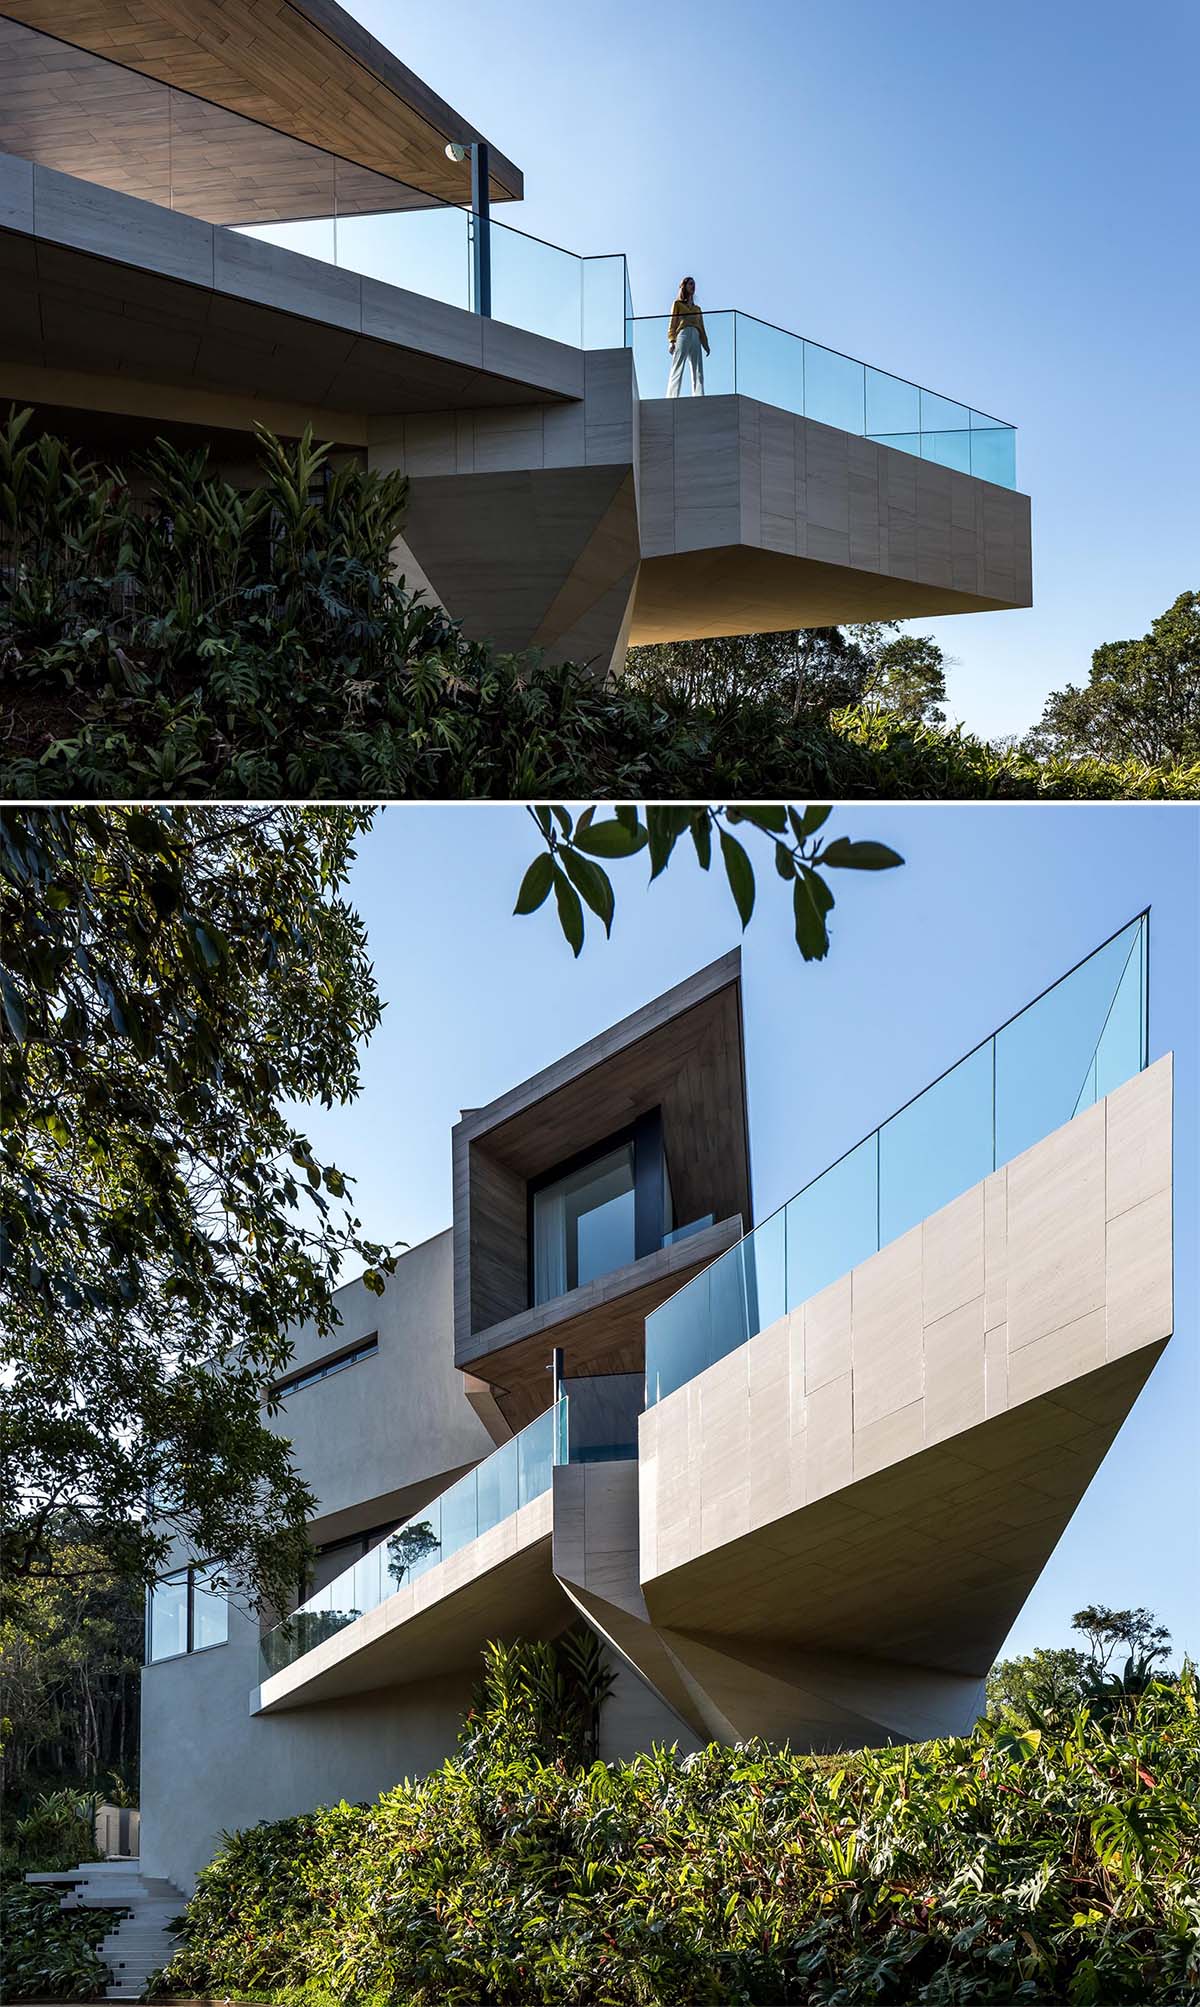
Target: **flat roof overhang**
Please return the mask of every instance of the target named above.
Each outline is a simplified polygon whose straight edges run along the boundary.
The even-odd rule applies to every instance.
[[[272,1714],[386,1687],[394,1687],[477,1665],[484,1643],[494,1638],[553,1636],[573,1620],[574,1607],[552,1573],[553,1492],[549,1489],[536,1498],[276,1674],[251,1693],[251,1713]]]
[[[333,0],[187,0],[186,8],[168,0],[12,0],[0,12],[5,89],[0,96],[0,147],[21,151],[34,144],[32,159],[101,181],[113,170],[110,123],[132,115],[135,126],[144,109],[121,79],[145,77],[405,184],[434,200],[467,204],[470,194],[470,162],[454,163],[445,156],[446,143],[480,141],[481,134]],[[522,198],[522,173],[502,153],[490,149],[492,201]],[[27,37],[2,33],[5,20],[68,44],[66,56],[34,47]],[[70,48],[121,67],[106,77],[95,66],[71,62]],[[186,177],[188,160],[180,157],[177,169]],[[197,137],[198,159],[206,142]]]
[[[0,395],[27,395],[3,382],[4,365],[78,374],[113,386],[128,381],[135,411],[147,383],[283,404],[321,412],[358,416],[348,435],[365,441],[364,419],[373,415],[573,399],[583,393],[583,352],[405,290],[5,155],[0,157]]]

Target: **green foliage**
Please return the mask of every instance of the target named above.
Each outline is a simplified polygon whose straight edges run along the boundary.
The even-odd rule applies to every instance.
[[[1039,1648],[1025,1657],[997,1662],[988,1678],[988,1715],[994,1719],[1060,1723],[1069,1719],[1085,1703],[1096,1716],[1114,1711],[1139,1697],[1154,1682],[1169,1683],[1177,1676],[1156,1670],[1157,1662],[1170,1654],[1171,1632],[1144,1607],[1118,1609],[1095,1604],[1074,1613],[1071,1628],[1087,1640],[1088,1650]],[[1128,1654],[1113,1667],[1114,1654]]]
[[[7,1023],[0,1130],[0,1216],[5,1272],[0,1478],[4,1589],[62,1571],[72,1542],[100,1551],[95,1567],[136,1582],[162,1568],[174,1533],[252,1594],[285,1607],[311,1555],[304,1528],[315,1502],[293,1465],[289,1443],[263,1425],[261,1390],[287,1366],[289,1322],[309,1318],[321,1335],[335,1329],[338,1268],[348,1251],[371,1264],[364,1279],[375,1288],[392,1255],[362,1238],[337,1167],[320,1164],[296,1121],[296,1104],[352,1100],[358,1089],[359,1049],[381,1016],[361,921],[340,895],[368,816],[347,809],[239,807],[15,810],[0,811],[0,990]]]
[[[53,1535],[55,1569],[48,1577],[8,1583],[7,1610],[0,1618],[0,1716],[4,1723],[0,1777],[11,1813],[14,1792],[27,1791],[36,1780],[73,1778],[101,1788],[108,1795],[122,1789],[121,1775],[136,1776],[138,1745],[138,1684],[143,1654],[144,1602],[139,1589],[105,1575],[102,1553],[95,1547],[58,1539]]]
[[[805,960],[824,959],[829,949],[827,919],[836,901],[823,874],[827,869],[886,870],[904,863],[899,855],[881,842],[817,837],[832,811],[825,805],[810,805],[802,810],[778,803],[646,807],[642,813],[632,804],[617,805],[612,820],[595,821],[596,807],[587,807],[576,820],[561,803],[529,810],[547,846],[524,873],[514,910],[520,916],[537,911],[554,889],[560,928],[577,958],[584,944],[586,903],[610,934],[615,908],[613,886],[599,859],[610,862],[648,852],[651,882],[665,870],[680,838],[690,836],[701,869],[710,870],[715,832],[726,880],[743,928],[749,923],[756,902],[756,881],[750,855],[731,829],[739,824],[767,839],[776,875],[791,887],[795,938]]]
[[[904,721],[938,726],[946,721],[943,706],[946,700],[945,659],[942,649],[930,636],[899,634],[879,648],[872,663],[865,694],[867,702]]]
[[[76,1866],[81,1860],[96,1859],[95,1816],[103,1797],[100,1792],[63,1788],[36,1795],[24,1815],[10,1820],[4,1853],[4,1872],[49,1872]]]
[[[61,1889],[53,1887],[29,1887],[20,1880],[6,1878],[0,1882],[0,1935],[5,1949],[0,1972],[0,2001],[83,2001],[101,1998],[112,1977],[97,1948],[112,1927],[112,1913],[60,1908]]]
[[[1089,1661],[1086,1654],[1074,1648],[1036,1648],[1030,1655],[998,1661],[987,1678],[987,1709],[989,1717],[1002,1723],[1044,1720],[1058,1724],[1071,1720],[1084,1699],[1087,1686]]]
[[[1192,2003],[1200,1986],[1200,1748],[1195,1680],[1189,1671],[1177,1687],[1155,1685],[1120,1718],[1099,1722],[1082,1709],[1056,1733],[982,1723],[970,1737],[828,1759],[751,1746],[711,1747],[682,1761],[662,1749],[623,1765],[571,1766],[522,1748],[479,1749],[363,1808],[340,1805],[231,1836],[198,1883],[169,1980],[176,1990],[322,2002],[497,2003],[616,2007],[616,2003],[849,2002],[994,2003],[1019,2001]]]
[[[41,797],[658,799],[929,798],[1191,798],[1200,792],[1200,754],[1190,768],[996,751],[966,734],[913,725],[877,706],[860,711],[884,629],[828,630],[700,644],[715,660],[693,677],[654,672],[639,650],[625,679],[601,688],[587,669],[503,655],[464,641],[457,627],[391,573],[388,551],[404,512],[404,482],[350,464],[333,469],[326,448],[260,436],[261,486],[246,495],[215,476],[204,457],[159,444],[145,463],[115,473],[93,465],[16,414],[0,432],[0,794]],[[565,868],[553,890],[569,926],[582,891]]]
[[[1153,623],[1144,638],[1106,643],[1094,651],[1089,681],[1083,687],[1070,683],[1048,697],[1041,720],[1027,739],[1027,748],[1039,756],[1088,756],[1104,760],[1137,759],[1185,766],[1200,761],[1200,592],[1183,592]]]
[[[615,1674],[606,1666],[597,1634],[589,1626],[580,1626],[554,1641],[491,1643],[485,1648],[483,1673],[460,1735],[463,1764],[479,1772],[495,1764],[520,1763],[533,1758],[543,1765],[562,1763],[575,1766],[593,1763],[598,1754],[601,1711],[615,1681]]]

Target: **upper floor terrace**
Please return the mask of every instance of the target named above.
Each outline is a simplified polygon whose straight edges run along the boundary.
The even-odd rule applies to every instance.
[[[973,401],[941,394],[735,310],[709,311],[708,397],[667,401],[666,319],[636,315],[624,253],[575,254],[515,228],[493,212],[524,193],[519,169],[330,0],[202,0],[185,15],[164,0],[147,0],[133,20],[119,0],[15,0],[0,13],[6,88],[0,108],[0,395],[39,404],[62,429],[109,444],[97,412],[176,428],[184,439],[244,439],[257,420],[286,435],[304,428],[410,475],[411,505],[400,565],[479,640],[617,668],[628,642],[1024,606],[1032,594],[1028,502],[1016,492],[1015,431]]]

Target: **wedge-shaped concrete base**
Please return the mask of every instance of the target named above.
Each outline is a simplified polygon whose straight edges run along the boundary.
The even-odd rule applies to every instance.
[[[640,1582],[647,1624],[686,1680],[712,1734],[762,1733],[829,1747],[853,1739],[952,1732],[969,1725],[986,1672],[1168,1338],[1172,1320],[1170,1060],[1168,1056],[645,1413],[640,1424]]]

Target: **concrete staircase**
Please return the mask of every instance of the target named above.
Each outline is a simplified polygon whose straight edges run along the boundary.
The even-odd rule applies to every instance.
[[[114,1909],[122,1912],[100,1946],[100,1956],[108,1963],[112,1976],[105,1999],[137,2001],[143,1997],[149,1976],[167,1962],[176,1943],[167,1925],[185,1908],[185,1896],[170,1881],[142,1876],[137,1859],[114,1859],[83,1864],[65,1873],[27,1875],[27,1881],[65,1885],[62,1908]]]

